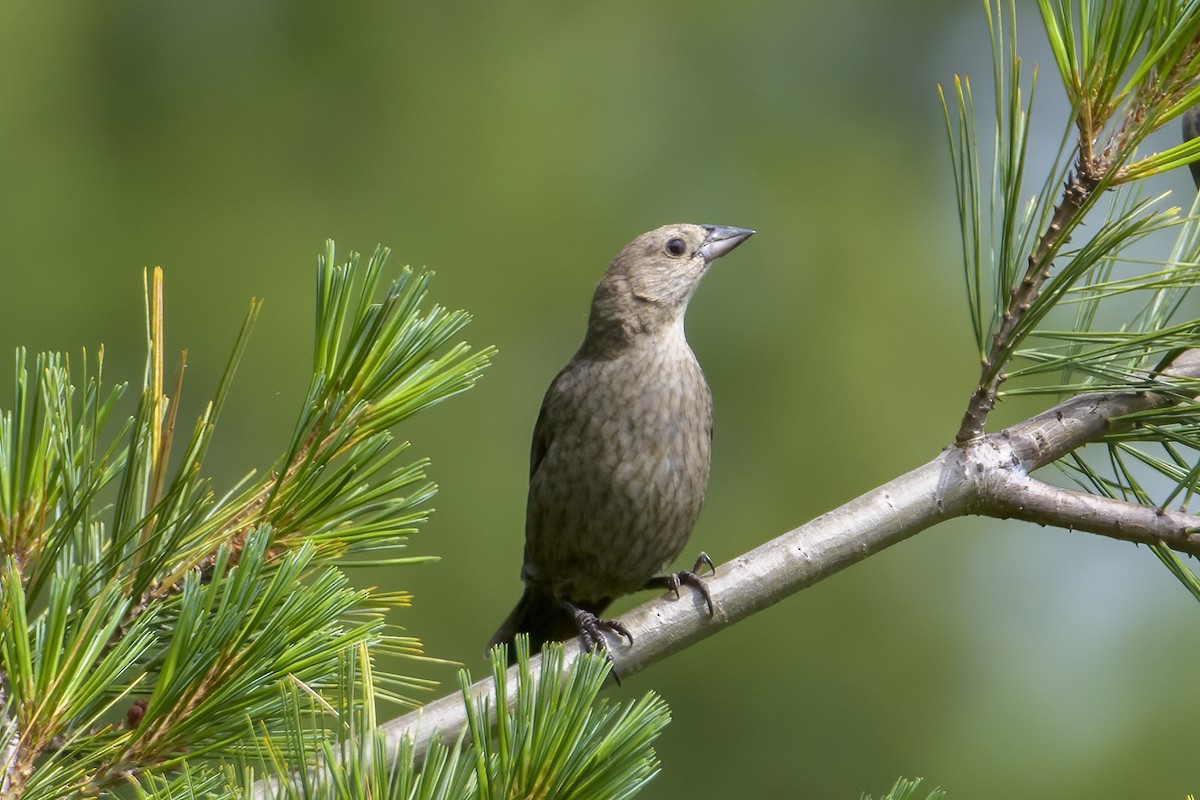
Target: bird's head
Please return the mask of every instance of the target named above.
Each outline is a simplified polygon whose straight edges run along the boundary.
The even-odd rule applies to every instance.
[[[713,261],[736,247],[753,234],[753,230],[724,226],[683,224],[671,224],[640,235],[622,249],[599,282],[594,295],[588,334],[589,339],[627,339],[638,334],[659,332],[679,322],[701,279]]]

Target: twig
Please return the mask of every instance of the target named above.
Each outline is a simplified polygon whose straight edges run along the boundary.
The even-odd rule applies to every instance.
[[[1121,416],[1174,404],[1178,398],[1167,385],[1163,390],[1081,395],[998,433],[947,448],[933,460],[721,566],[707,579],[716,611],[710,618],[698,593],[660,596],[626,613],[619,620],[633,634],[633,645],[612,644],[613,669],[622,677],[636,673],[710,635],[943,520],[971,514],[1015,518],[1142,543],[1160,542],[1183,553],[1200,554],[1200,536],[1190,532],[1200,526],[1200,518],[1052,487],[1028,477],[1029,473],[1125,424]],[[411,737],[419,764],[435,735],[452,742],[467,725],[462,696],[456,692],[382,726],[389,740],[389,757],[395,757],[401,737]],[[1200,350],[1190,350],[1178,357],[1163,375],[1185,379],[1200,379]],[[494,688],[489,678],[470,687],[473,697],[487,696],[494,703]],[[569,665],[580,652],[577,641],[566,644],[564,665]],[[508,677],[516,681],[515,666]]]
[[[1163,544],[1174,550],[1196,556],[1200,553],[1200,517],[1180,512],[1107,498],[1053,486],[1024,476],[1012,476],[998,482],[989,515],[1003,518],[1007,517],[1070,529],[1080,529],[1118,539],[1146,544]]]
[[[1089,161],[1081,154],[1079,158],[1080,174],[1068,176],[1063,195],[1037,245],[1028,258],[1026,271],[1020,283],[1012,287],[1000,324],[993,334],[990,351],[982,366],[980,381],[969,402],[955,440],[961,444],[982,436],[987,418],[995,404],[1000,386],[1006,378],[1003,369],[1019,340],[1015,333],[1021,320],[1037,298],[1041,288],[1050,275],[1053,257],[1068,240],[1071,223],[1100,182]]]

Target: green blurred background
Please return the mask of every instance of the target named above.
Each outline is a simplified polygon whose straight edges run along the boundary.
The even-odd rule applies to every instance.
[[[398,433],[433,460],[437,513],[410,546],[442,562],[358,578],[416,592],[416,607],[398,620],[427,642],[428,652],[482,670],[481,647],[517,597],[529,436],[543,389],[581,339],[591,287],[610,258],[633,235],[672,220],[756,227],[760,235],[712,271],[689,310],[689,334],[716,395],[715,465],[707,506],[691,544],[722,562],[932,457],[955,432],[975,370],[958,263],[957,227],[937,84],[966,71],[986,98],[990,71],[982,5],[942,0],[536,3],[1,3],[0,11],[0,246],[4,261],[0,345],[73,351],[105,344],[108,378],[139,381],[143,354],[142,266],[165,266],[169,343],[189,352],[184,418],[194,417],[215,386],[250,297],[267,299],[209,462],[219,488],[271,463],[285,443],[308,377],[315,254],[331,236],[342,252],[391,245],[394,261],[435,268],[434,298],[475,313],[467,338],[501,352],[477,389],[416,418]],[[664,767],[647,798],[858,797],[861,789],[879,793],[898,775],[925,776],[960,798],[1179,798],[1200,788],[1195,746],[1197,607],[1147,550],[1017,523],[961,520],[924,533],[626,681],[615,697],[660,691],[675,715],[658,747]],[[1050,71],[1032,2],[1022,1],[1028,53]],[[1052,71],[1043,80],[1050,114],[1062,114]],[[453,684],[453,669],[421,665],[420,673]],[[1044,139],[1057,145],[1062,125],[1051,115]],[[1182,172],[1162,188],[1190,188]]]

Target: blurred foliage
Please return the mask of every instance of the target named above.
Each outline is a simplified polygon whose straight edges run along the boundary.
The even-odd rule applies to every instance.
[[[957,218],[935,85],[958,72],[982,76],[990,69],[986,26],[975,2],[870,0],[831,4],[772,1],[506,5],[381,3],[29,4],[0,0],[0,239],[6,264],[0,352],[106,346],[106,373],[118,381],[138,376],[142,354],[141,266],[162,264],[167,271],[168,351],[189,348],[188,384],[214,386],[249,297],[267,299],[223,414],[224,443],[208,455],[219,488],[268,465],[286,442],[310,373],[311,258],[323,239],[391,245],[394,261],[436,268],[439,299],[473,312],[472,338],[500,347],[487,381],[449,407],[430,410],[405,428],[416,453],[432,455],[438,512],[409,547],[441,563],[353,577],[415,594],[415,606],[394,616],[436,654],[477,666],[488,635],[517,596],[529,438],[542,391],[581,338],[590,289],[611,256],[635,234],[671,220],[739,224],[760,231],[748,248],[708,277],[689,311],[689,335],[716,395],[713,486],[692,543],[722,561],[928,459],[952,437],[979,366],[961,288]],[[1119,543],[1000,522],[958,522],[929,532],[626,682],[619,699],[657,690],[671,705],[674,720],[655,745],[664,768],[643,797],[849,797],[905,774],[925,774],[959,798],[1180,796],[1197,788],[1189,735],[1200,691],[1189,678],[1199,651],[1192,602],[1151,558]],[[1027,61],[1052,66],[1033,2],[1020,2]],[[996,425],[1042,407],[1027,397],[997,410]],[[1051,163],[1057,142],[1032,141],[1031,159]],[[1066,114],[1062,94],[1048,85],[1036,100]],[[1157,185],[1191,193],[1182,171]],[[203,409],[185,399],[180,419],[193,420]],[[10,392],[10,370],[0,368],[0,397]],[[448,688],[453,671],[429,669]]]

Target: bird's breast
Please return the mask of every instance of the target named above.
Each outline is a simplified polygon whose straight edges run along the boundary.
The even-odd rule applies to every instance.
[[[683,548],[703,502],[709,475],[712,414],[711,394],[695,357],[684,343],[682,347],[661,347],[625,352],[620,357],[602,360],[576,358],[559,375],[546,396],[536,435],[544,442],[544,452],[531,477],[527,514],[527,569],[531,578],[544,573],[574,582],[569,596],[588,597],[604,591],[607,596],[635,590]]]

